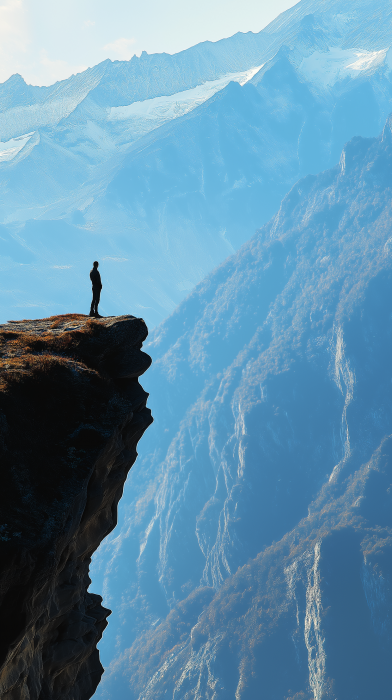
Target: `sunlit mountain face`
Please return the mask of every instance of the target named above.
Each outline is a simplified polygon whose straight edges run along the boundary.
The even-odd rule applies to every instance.
[[[202,282],[151,337],[147,347],[154,361],[147,383],[155,422],[141,443],[139,461],[131,473],[124,500],[119,531],[102,548],[95,561],[94,577],[114,611],[101,651],[107,670],[96,697],[148,700],[164,698],[321,699],[363,700],[388,694],[390,685],[391,621],[392,470],[391,431],[392,274],[391,269],[392,134],[390,120],[378,139],[355,138],[347,144],[336,168],[299,181],[283,201],[277,215],[246,244]]]
[[[1,319],[89,309],[89,270],[92,259],[100,259],[104,284],[102,310],[106,315],[127,311],[143,316],[151,327],[162,321],[205,275],[237,249],[277,211],[282,198],[300,177],[321,171],[335,164],[346,141],[356,135],[377,136],[389,113],[391,88],[391,16],[388,2],[301,2],[258,34],[239,34],[216,43],[206,42],[175,55],[143,55],[128,62],[106,62],[50,87],[30,87],[17,74],[0,86],[0,260],[3,278],[0,300]]]

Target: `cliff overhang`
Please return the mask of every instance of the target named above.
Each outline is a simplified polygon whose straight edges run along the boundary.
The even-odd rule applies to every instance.
[[[96,646],[104,630],[109,611],[101,606],[101,597],[88,592],[91,556],[105,536],[115,527],[118,504],[126,477],[137,456],[136,444],[153,419],[146,405],[147,396],[137,379],[149,366],[152,359],[140,349],[148,332],[144,321],[131,316],[94,319],[79,315],[67,315],[32,321],[12,322],[0,327],[0,452],[1,456],[0,525],[0,617],[2,624],[0,643],[0,697],[25,700],[88,700],[95,690],[103,671]]]

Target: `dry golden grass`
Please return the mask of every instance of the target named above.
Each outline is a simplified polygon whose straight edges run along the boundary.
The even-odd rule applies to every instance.
[[[40,332],[34,332],[34,322],[15,322],[14,327],[0,329],[0,388],[4,389],[11,384],[49,373],[59,367],[68,365],[76,362],[81,365],[80,358],[77,351],[80,344],[86,337],[91,337],[95,332],[99,332],[99,325],[95,319],[79,314],[69,314],[39,320],[35,323],[40,324]],[[81,329],[80,324],[74,329],[68,325],[74,321],[84,321]],[[53,321],[43,328],[41,324],[46,321]],[[63,324],[65,332],[60,332]],[[22,328],[25,323],[27,328]],[[57,329],[57,333],[52,332]]]
[[[74,320],[81,320],[90,318],[89,316],[81,314],[65,314],[61,315],[58,315],[50,317],[47,317],[39,319],[26,319],[18,321],[8,321],[9,324],[18,324],[38,322],[53,321],[53,323],[60,322],[58,323]]]
[[[29,377],[31,378],[38,377],[43,374],[48,374],[53,370],[61,366],[68,366],[72,361],[71,359],[52,355],[48,353],[36,354],[26,353],[21,356],[9,357],[0,360],[0,389],[3,389],[18,382],[22,381]]]

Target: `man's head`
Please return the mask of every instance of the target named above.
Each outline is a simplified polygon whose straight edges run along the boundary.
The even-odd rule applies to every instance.
[[[99,264],[99,263],[98,261],[94,261],[93,263],[93,267],[96,268],[98,268]]]

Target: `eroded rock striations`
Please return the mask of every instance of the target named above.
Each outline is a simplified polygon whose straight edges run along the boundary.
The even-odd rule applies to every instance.
[[[128,316],[97,320],[78,315],[67,315],[42,320],[11,323],[0,327],[0,446],[1,453],[0,588],[0,698],[10,700],[83,700],[91,697],[101,677],[102,669],[96,644],[100,639],[110,611],[101,606],[101,597],[88,592],[90,556],[116,524],[117,506],[127,474],[137,456],[136,447],[138,440],[152,421],[150,410],[146,406],[147,395],[138,382],[138,378],[149,366],[152,359],[140,349],[148,331],[143,320]]]
[[[323,174],[301,180],[284,200],[277,216],[201,284],[153,334],[148,348],[155,362],[146,380],[154,386],[153,411],[157,419],[143,446],[143,468],[132,473],[126,515],[121,533],[106,551],[105,593],[113,598],[127,588],[122,608],[117,607],[103,645],[107,671],[96,696],[102,700],[256,700],[366,700],[389,697],[392,684],[392,410],[391,395],[392,373],[392,119],[377,139],[354,138],[344,149],[339,165]],[[148,480],[149,489],[141,510],[139,493]],[[98,586],[100,570],[94,565],[94,585]]]

